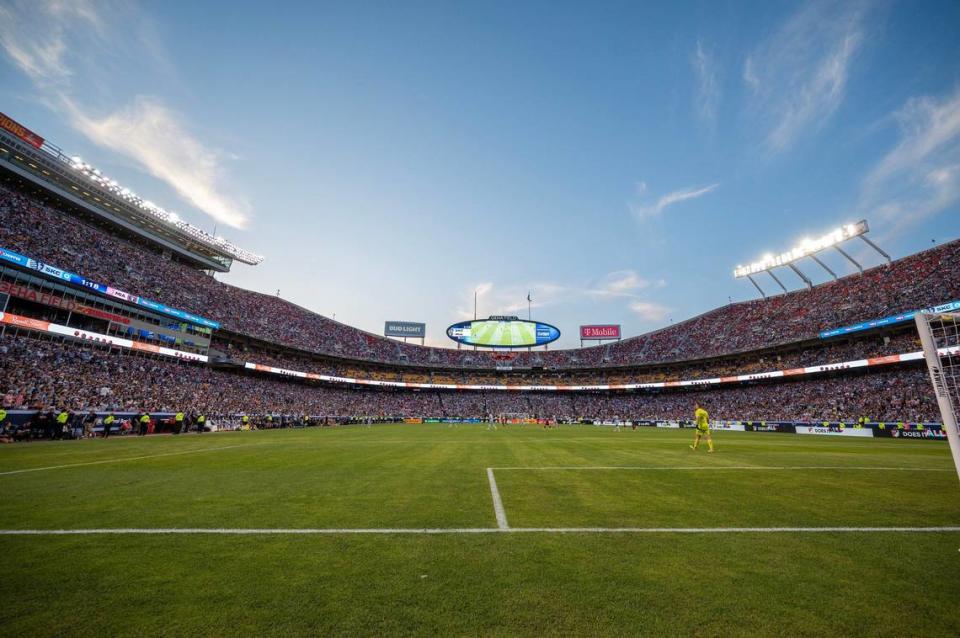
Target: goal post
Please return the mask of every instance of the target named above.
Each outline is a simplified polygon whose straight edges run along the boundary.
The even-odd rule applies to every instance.
[[[932,383],[955,465],[960,477],[960,433],[958,433],[958,410],[960,410],[960,313],[925,313],[919,312],[914,316],[923,348],[923,352]]]

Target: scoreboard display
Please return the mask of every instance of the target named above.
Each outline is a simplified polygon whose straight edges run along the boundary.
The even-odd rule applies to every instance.
[[[492,316],[487,319],[461,322],[451,325],[447,330],[447,336],[454,341],[466,345],[499,348],[514,348],[542,346],[555,341],[560,337],[560,330],[550,324],[534,321],[522,320],[514,316]]]

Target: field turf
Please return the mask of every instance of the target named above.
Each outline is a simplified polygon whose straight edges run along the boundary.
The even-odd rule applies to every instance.
[[[548,431],[524,425],[488,432],[485,425],[381,425],[375,426],[24,444],[0,447],[0,636],[211,635],[405,635],[960,636],[960,617],[952,601],[960,587],[960,488],[946,444],[931,441],[861,440],[763,433],[717,433],[717,454],[688,450],[690,431],[571,426]],[[89,534],[8,534],[10,530],[100,530]],[[491,472],[503,505],[503,522],[494,513]],[[865,530],[861,528],[950,528],[946,531]],[[140,530],[122,534],[103,534],[103,530]],[[859,529],[810,531],[820,527]]]

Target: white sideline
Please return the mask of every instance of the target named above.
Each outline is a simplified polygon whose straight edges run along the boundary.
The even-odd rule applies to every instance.
[[[514,528],[299,528],[121,528],[0,530],[0,536],[116,535],[341,535],[345,534],[418,535],[542,533],[555,534],[715,534],[752,533],[917,533],[960,532],[960,526],[933,526],[929,527],[724,527],[702,528],[647,528],[631,527],[609,528],[602,527]]]
[[[487,468],[487,472],[495,514],[499,530],[505,530],[509,529],[505,511],[499,492],[494,475],[494,468]]]
[[[264,443],[251,443],[249,444],[243,444],[213,448],[185,450],[173,452],[131,457],[113,458],[94,461],[62,465],[31,468],[0,472],[0,476],[59,469],[100,464],[105,464],[147,459],[151,458],[198,453],[208,452],[260,445]]]
[[[661,470],[674,471],[703,471],[726,470],[764,470],[773,471],[806,470],[899,471],[944,472],[954,472],[954,468],[924,468],[920,467],[872,466],[518,466],[516,467],[502,467],[488,468],[488,474],[491,470],[502,471],[516,470],[531,471],[554,470],[622,470],[655,471]]]

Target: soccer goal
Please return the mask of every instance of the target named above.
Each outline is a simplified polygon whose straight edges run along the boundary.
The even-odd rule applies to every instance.
[[[958,410],[960,410],[960,313],[923,313],[917,312],[915,319],[923,347],[924,355],[932,382],[954,461],[960,477],[960,434],[958,434]]]

